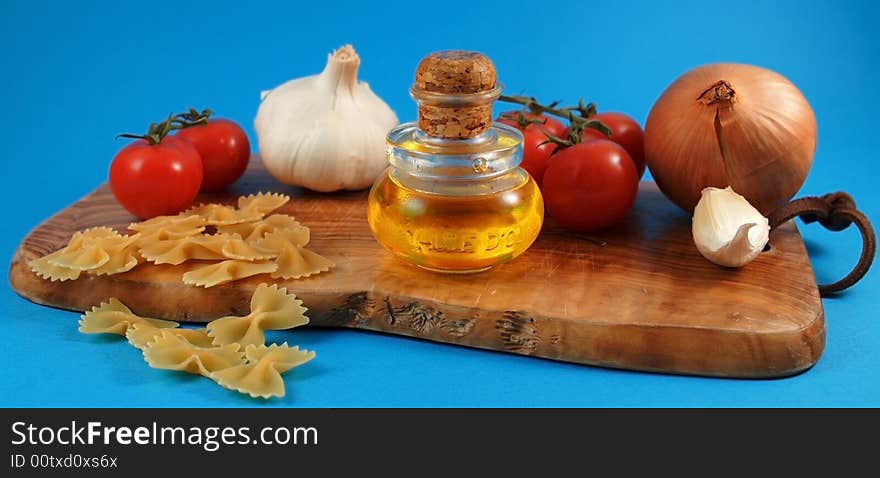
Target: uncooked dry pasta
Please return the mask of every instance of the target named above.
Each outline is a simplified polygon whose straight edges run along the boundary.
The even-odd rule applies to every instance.
[[[32,271],[40,277],[47,280],[53,281],[62,281],[73,280],[78,279],[82,271],[77,269],[72,269],[64,267],[60,267],[53,264],[50,261],[56,253],[61,251],[32,260],[28,264]]]
[[[81,316],[79,323],[79,331],[83,333],[94,334],[107,333],[121,335],[125,335],[129,327],[135,324],[144,324],[159,328],[169,328],[178,327],[178,323],[171,321],[142,317],[135,314],[126,306],[116,298],[110,298],[109,301],[94,307]]]
[[[288,230],[276,231],[268,234],[254,245],[259,249],[273,252],[278,255],[276,262],[278,266],[271,276],[272,278],[293,279],[305,277],[327,271],[336,264],[331,261],[303,247],[308,241],[308,229],[303,228],[304,232],[297,230]]]
[[[145,237],[153,237],[157,239],[170,239],[196,235],[202,233],[205,229],[206,223],[205,219],[198,215],[181,213],[175,216],[161,216],[153,218],[143,222],[129,224],[128,229],[139,232]]]
[[[297,279],[311,276],[323,272],[329,271],[330,268],[336,266],[333,262],[314,252],[299,246],[289,247],[279,255],[276,261],[278,267],[271,275],[272,278],[291,279]]]
[[[227,258],[223,253],[223,246],[232,237],[218,234],[216,235],[203,235],[143,243],[140,250],[141,255],[147,260],[155,264],[167,264],[178,265],[190,260],[223,260]]]
[[[253,261],[258,260],[266,260],[274,258],[277,255],[269,251],[261,251],[255,248],[237,235],[227,240],[223,245],[221,251],[225,258]]]
[[[202,204],[184,212],[187,214],[196,214],[200,216],[205,220],[206,224],[215,226],[236,224],[246,222],[256,221],[262,218],[262,214],[255,211],[240,210],[230,206],[211,203],[213,204]]]
[[[119,235],[120,234],[110,227],[100,226],[89,228],[79,232],[84,242],[87,242],[92,240],[105,238]]]
[[[276,193],[264,193],[260,193],[239,197],[238,202],[238,209],[245,211],[252,211],[260,214],[265,215],[281,207],[289,201],[289,196]]]
[[[110,238],[120,238],[121,236],[112,229],[104,227],[96,227],[75,234],[65,249],[59,253],[47,259],[49,263],[58,267],[80,270],[82,271],[96,269],[108,262],[110,258],[101,241]]]
[[[307,324],[309,320],[304,314],[308,310],[302,306],[302,301],[284,288],[280,288],[276,285],[259,284],[255,290],[250,302],[251,312],[245,316],[229,316],[214,320],[207,325],[207,333],[212,337],[214,345],[222,345],[232,343],[238,343],[244,345],[259,345],[265,342],[264,330],[284,330]]]
[[[98,268],[108,262],[110,258],[108,253],[98,246],[94,244],[90,244],[79,249],[60,254],[48,260],[52,265],[84,271]]]
[[[212,287],[221,284],[261,274],[274,272],[278,266],[274,262],[258,261],[226,260],[226,261],[192,270],[183,274],[183,282],[192,285],[206,287]]]
[[[137,348],[142,350],[153,343],[157,337],[161,335],[163,331],[180,337],[194,345],[202,347],[211,347],[213,339],[206,332],[204,328],[193,329],[187,328],[160,328],[144,323],[131,324],[125,335],[130,344]]]
[[[110,275],[125,272],[137,266],[140,260],[138,241],[140,238],[140,233],[127,236],[118,235],[114,237],[102,238],[97,241],[105,252],[109,255],[109,260],[100,267],[90,270],[90,273],[98,275]]]
[[[248,345],[245,350],[247,363],[223,369],[213,372],[209,376],[221,386],[257,397],[268,398],[275,396],[279,397],[285,395],[285,388],[281,373],[308,362],[315,357],[315,352],[302,350],[295,346],[290,348],[286,342],[281,345],[260,346]]]
[[[278,254],[288,246],[306,246],[310,240],[310,230],[306,227],[299,225],[294,227],[279,229],[266,233],[263,238],[253,242],[257,248],[268,251],[272,251]]]
[[[209,287],[261,274],[270,274],[273,279],[297,279],[326,271],[335,266],[333,262],[305,248],[310,239],[310,230],[291,216],[283,214],[265,216],[289,201],[289,196],[274,193],[259,193],[238,198],[238,207],[221,204],[202,204],[178,215],[157,217],[128,225],[135,234],[121,235],[109,227],[98,227],[74,233],[67,245],[61,249],[28,262],[30,269],[41,278],[53,281],[79,280],[83,272],[99,276],[125,273],[144,263],[178,265],[191,260],[216,262],[181,274],[185,283],[198,286]]]
[[[210,377],[212,372],[230,368],[243,363],[243,357],[240,344],[230,344],[219,347],[202,347],[192,344],[181,336],[163,331],[151,344],[143,349],[143,355],[146,362],[153,368],[182,371]]]
[[[203,375],[210,378],[223,387],[256,397],[284,396],[285,388],[281,373],[315,358],[315,353],[284,344],[265,346],[263,330],[289,328],[308,323],[302,303],[286,290],[275,285],[260,284],[255,290],[251,300],[252,313],[245,317],[231,317],[220,319],[209,324],[214,333],[209,336],[207,328],[179,328],[176,322],[140,317],[115,298],[88,311],[80,320],[80,331],[86,333],[110,333],[124,335],[130,344],[142,351],[144,359],[151,367]],[[215,344],[218,337],[236,340],[223,344]]]
[[[217,231],[223,233],[228,233],[237,234],[249,242],[254,242],[260,240],[264,235],[278,230],[289,229],[308,229],[303,226],[291,216],[282,214],[274,214],[258,221],[242,223],[233,225],[217,226]]]
[[[29,262],[30,269],[44,279],[64,281],[77,279],[82,271],[87,270],[99,273],[113,268],[115,264],[107,265],[111,258],[106,248],[113,250],[115,246],[109,241],[115,241],[117,245],[125,246],[125,236],[121,236],[110,228],[102,227],[97,227],[74,233],[66,246],[59,250]]]
[[[135,231],[142,233],[160,229],[178,229],[183,230],[196,228],[205,226],[206,222],[200,215],[182,213],[175,215],[156,216],[150,219],[130,224],[128,228]]]

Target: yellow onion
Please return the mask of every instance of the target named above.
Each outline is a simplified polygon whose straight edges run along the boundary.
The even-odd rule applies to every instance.
[[[784,77],[772,71],[751,65],[725,63],[701,66],[681,76],[666,89],[651,109],[645,127],[645,154],[648,167],[658,186],[668,198],[687,211],[692,212],[705,187],[725,188],[730,186],[744,197],[764,215],[788,201],[801,187],[811,166],[816,144],[816,121],[811,107],[798,89]]]

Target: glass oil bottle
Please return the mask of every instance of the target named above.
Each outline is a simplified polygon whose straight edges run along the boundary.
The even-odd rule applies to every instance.
[[[514,128],[492,121],[492,103],[500,96],[502,87],[497,81],[494,66],[488,58],[476,52],[446,51],[431,54],[421,61],[416,72],[416,81],[409,91],[419,107],[419,121],[400,125],[387,134],[387,156],[390,166],[374,183],[368,200],[368,219],[372,232],[379,243],[399,258],[429,270],[450,273],[479,272],[508,261],[523,253],[536,239],[542,227],[544,207],[540,190],[528,173],[519,167],[522,157],[522,134]]]

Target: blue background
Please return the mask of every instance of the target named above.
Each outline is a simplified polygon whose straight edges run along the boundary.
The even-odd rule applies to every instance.
[[[406,94],[417,60],[432,50],[456,48],[481,50],[493,59],[509,91],[572,102],[580,96],[597,102],[601,109],[627,112],[643,123],[654,100],[673,79],[693,66],[716,61],[747,62],[779,71],[798,85],[815,110],[820,129],[814,166],[801,194],[820,194],[842,188],[852,193],[868,216],[880,224],[876,140],[880,39],[875,23],[880,11],[874,2],[525,2],[411,2],[393,4],[332,2],[57,2],[3,0],[0,9],[0,124],[4,201],[0,255],[10,259],[19,241],[33,226],[104,181],[109,162],[122,143],[113,139],[117,132],[143,130],[147,123],[188,106],[209,107],[245,126],[254,144],[252,123],[261,90],[322,70],[328,51],[351,41],[362,58],[361,77],[405,120],[413,119],[416,109]],[[4,361],[0,369],[0,405],[11,406],[711,406],[880,406],[880,322],[878,318],[878,273],[876,268],[853,290],[824,302],[828,328],[826,352],[814,369],[789,379],[743,380],[673,376],[602,369],[348,330],[301,330],[276,336],[318,351],[318,359],[287,374],[288,397],[264,403],[241,397],[199,377],[150,369],[125,341],[78,334],[76,314],[36,306],[16,296],[6,283],[0,289],[0,320]],[[834,234],[802,225],[819,281],[835,279],[845,273],[858,256],[858,234],[852,230]]]

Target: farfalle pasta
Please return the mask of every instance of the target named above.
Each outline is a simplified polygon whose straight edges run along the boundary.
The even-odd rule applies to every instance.
[[[215,264],[198,268],[190,271],[183,274],[183,282],[191,285],[205,287],[212,287],[218,285],[261,274],[270,273],[274,272],[278,267],[276,263],[269,261],[257,261],[228,260]]]
[[[153,368],[182,371],[210,377],[212,373],[237,366],[243,363],[243,357],[240,344],[230,344],[218,347],[213,346],[203,347],[193,344],[176,334],[163,331],[152,343],[143,350],[144,359]]]
[[[52,254],[30,261],[28,265],[34,273],[43,279],[53,281],[65,281],[78,279],[82,271],[78,269],[73,269],[57,266],[51,263]]]
[[[304,315],[307,309],[302,306],[302,302],[284,288],[280,288],[276,285],[260,284],[255,290],[250,303],[251,311],[247,316],[227,316],[208,323],[207,332],[213,339],[214,345],[223,345],[231,343],[238,343],[244,345],[259,345],[265,342],[264,330],[284,330],[307,324],[309,319]]]
[[[128,229],[141,233],[144,238],[151,238],[160,240],[178,238],[197,235],[205,231],[207,223],[205,219],[198,215],[184,213],[174,216],[159,216],[142,222],[129,224]]]
[[[217,226],[218,232],[225,233],[236,234],[243,238],[248,242],[255,242],[263,238],[266,234],[280,230],[295,229],[308,229],[297,221],[291,216],[280,214],[274,214],[258,221],[237,224],[233,225]]]
[[[154,342],[156,338],[164,332],[176,335],[194,345],[202,347],[211,347],[213,344],[213,338],[208,336],[204,328],[193,329],[187,328],[160,328],[144,323],[135,323],[128,327],[125,336],[129,343],[136,348],[143,350]]]
[[[145,361],[153,368],[186,372],[206,376],[225,388],[258,397],[266,398],[285,396],[285,387],[281,374],[314,358],[316,353],[283,344],[266,345],[263,331],[285,329],[307,324],[306,310],[294,295],[275,285],[259,284],[255,290],[251,300],[251,313],[243,317],[226,317],[210,322],[206,328],[180,328],[176,322],[140,317],[114,297],[82,315],[79,330],[84,333],[106,333],[124,335],[131,345],[141,350]]]
[[[64,248],[28,262],[31,270],[41,278],[53,281],[77,280],[85,274],[99,276],[125,273],[142,265],[178,266],[189,261],[209,261],[214,263],[184,270],[181,276],[184,283],[205,288],[268,273],[272,279],[298,279],[329,270],[334,265],[332,261],[306,248],[310,240],[310,230],[291,216],[283,214],[270,214],[291,200],[288,196],[275,193],[258,193],[238,198],[236,206],[221,204],[202,204],[176,215],[157,217],[140,222],[131,223],[128,228],[133,234],[123,235],[107,227],[98,227],[75,233]]]
[[[241,210],[230,206],[219,204],[200,204],[184,213],[197,215],[204,219],[207,225],[217,226],[237,224],[247,222],[256,221],[262,218],[262,214],[256,211],[246,210]]]
[[[336,264],[331,261],[303,247],[309,241],[308,230],[303,233],[298,230],[283,230],[267,234],[263,239],[257,242],[255,246],[260,249],[277,253],[276,263],[278,267],[271,275],[272,278],[295,279],[309,276],[327,271]]]
[[[141,237],[139,233],[132,235],[125,236],[119,235],[97,240],[101,247],[109,255],[109,260],[99,267],[88,271],[90,273],[100,275],[109,275],[121,273],[130,270],[139,264],[141,257],[138,242]]]
[[[136,315],[126,306],[116,298],[110,298],[108,302],[96,306],[82,315],[79,324],[79,331],[88,334],[99,334],[104,333],[115,334],[124,336],[130,327],[136,324],[142,324],[158,328],[171,328],[179,326],[178,322],[142,317]]]
[[[281,207],[289,201],[289,196],[273,193],[261,193],[263,192],[240,197],[237,202],[239,210],[259,213],[261,217]]]
[[[110,255],[104,248],[110,239],[122,239],[123,237],[110,228],[102,227],[97,227],[74,233],[64,248],[37,259],[30,261],[29,265],[36,274],[44,279],[65,281],[77,279],[82,271],[93,270],[100,270],[111,260]]]
[[[281,279],[297,279],[311,276],[326,271],[335,266],[333,262],[316,253],[301,246],[294,246],[286,249],[279,255],[276,261],[277,265],[276,269],[271,275],[272,278]]]
[[[261,239],[253,241],[253,244],[260,249],[273,252],[277,255],[288,246],[297,246],[304,247],[310,242],[310,230],[306,227],[299,225],[294,227],[280,228],[266,233]]]
[[[316,354],[312,351],[302,350],[295,346],[290,348],[286,342],[280,345],[260,346],[248,345],[245,351],[247,363],[238,365],[213,372],[209,376],[221,386],[257,397],[267,398],[285,396],[285,388],[281,373],[312,360]]]
[[[246,241],[236,235],[225,242],[220,250],[225,258],[252,261],[260,261],[274,258],[277,255],[270,251],[260,250],[256,248]]]
[[[223,260],[227,258],[222,251],[224,245],[229,238],[224,235],[208,235],[204,236],[200,235],[142,243],[140,253],[146,260],[155,264],[167,264],[178,265],[190,260]]]
[[[110,228],[98,227],[76,233],[66,248],[59,253],[46,260],[51,264],[58,267],[83,271],[97,269],[109,261],[109,253],[105,250],[103,240],[122,237]]]
[[[78,232],[73,235],[65,247],[54,252],[36,259],[30,261],[29,265],[32,271],[42,278],[54,281],[61,281],[77,279],[82,271],[79,269],[73,269],[56,265],[52,261],[58,257],[71,251],[81,248],[83,241],[83,232]]]

